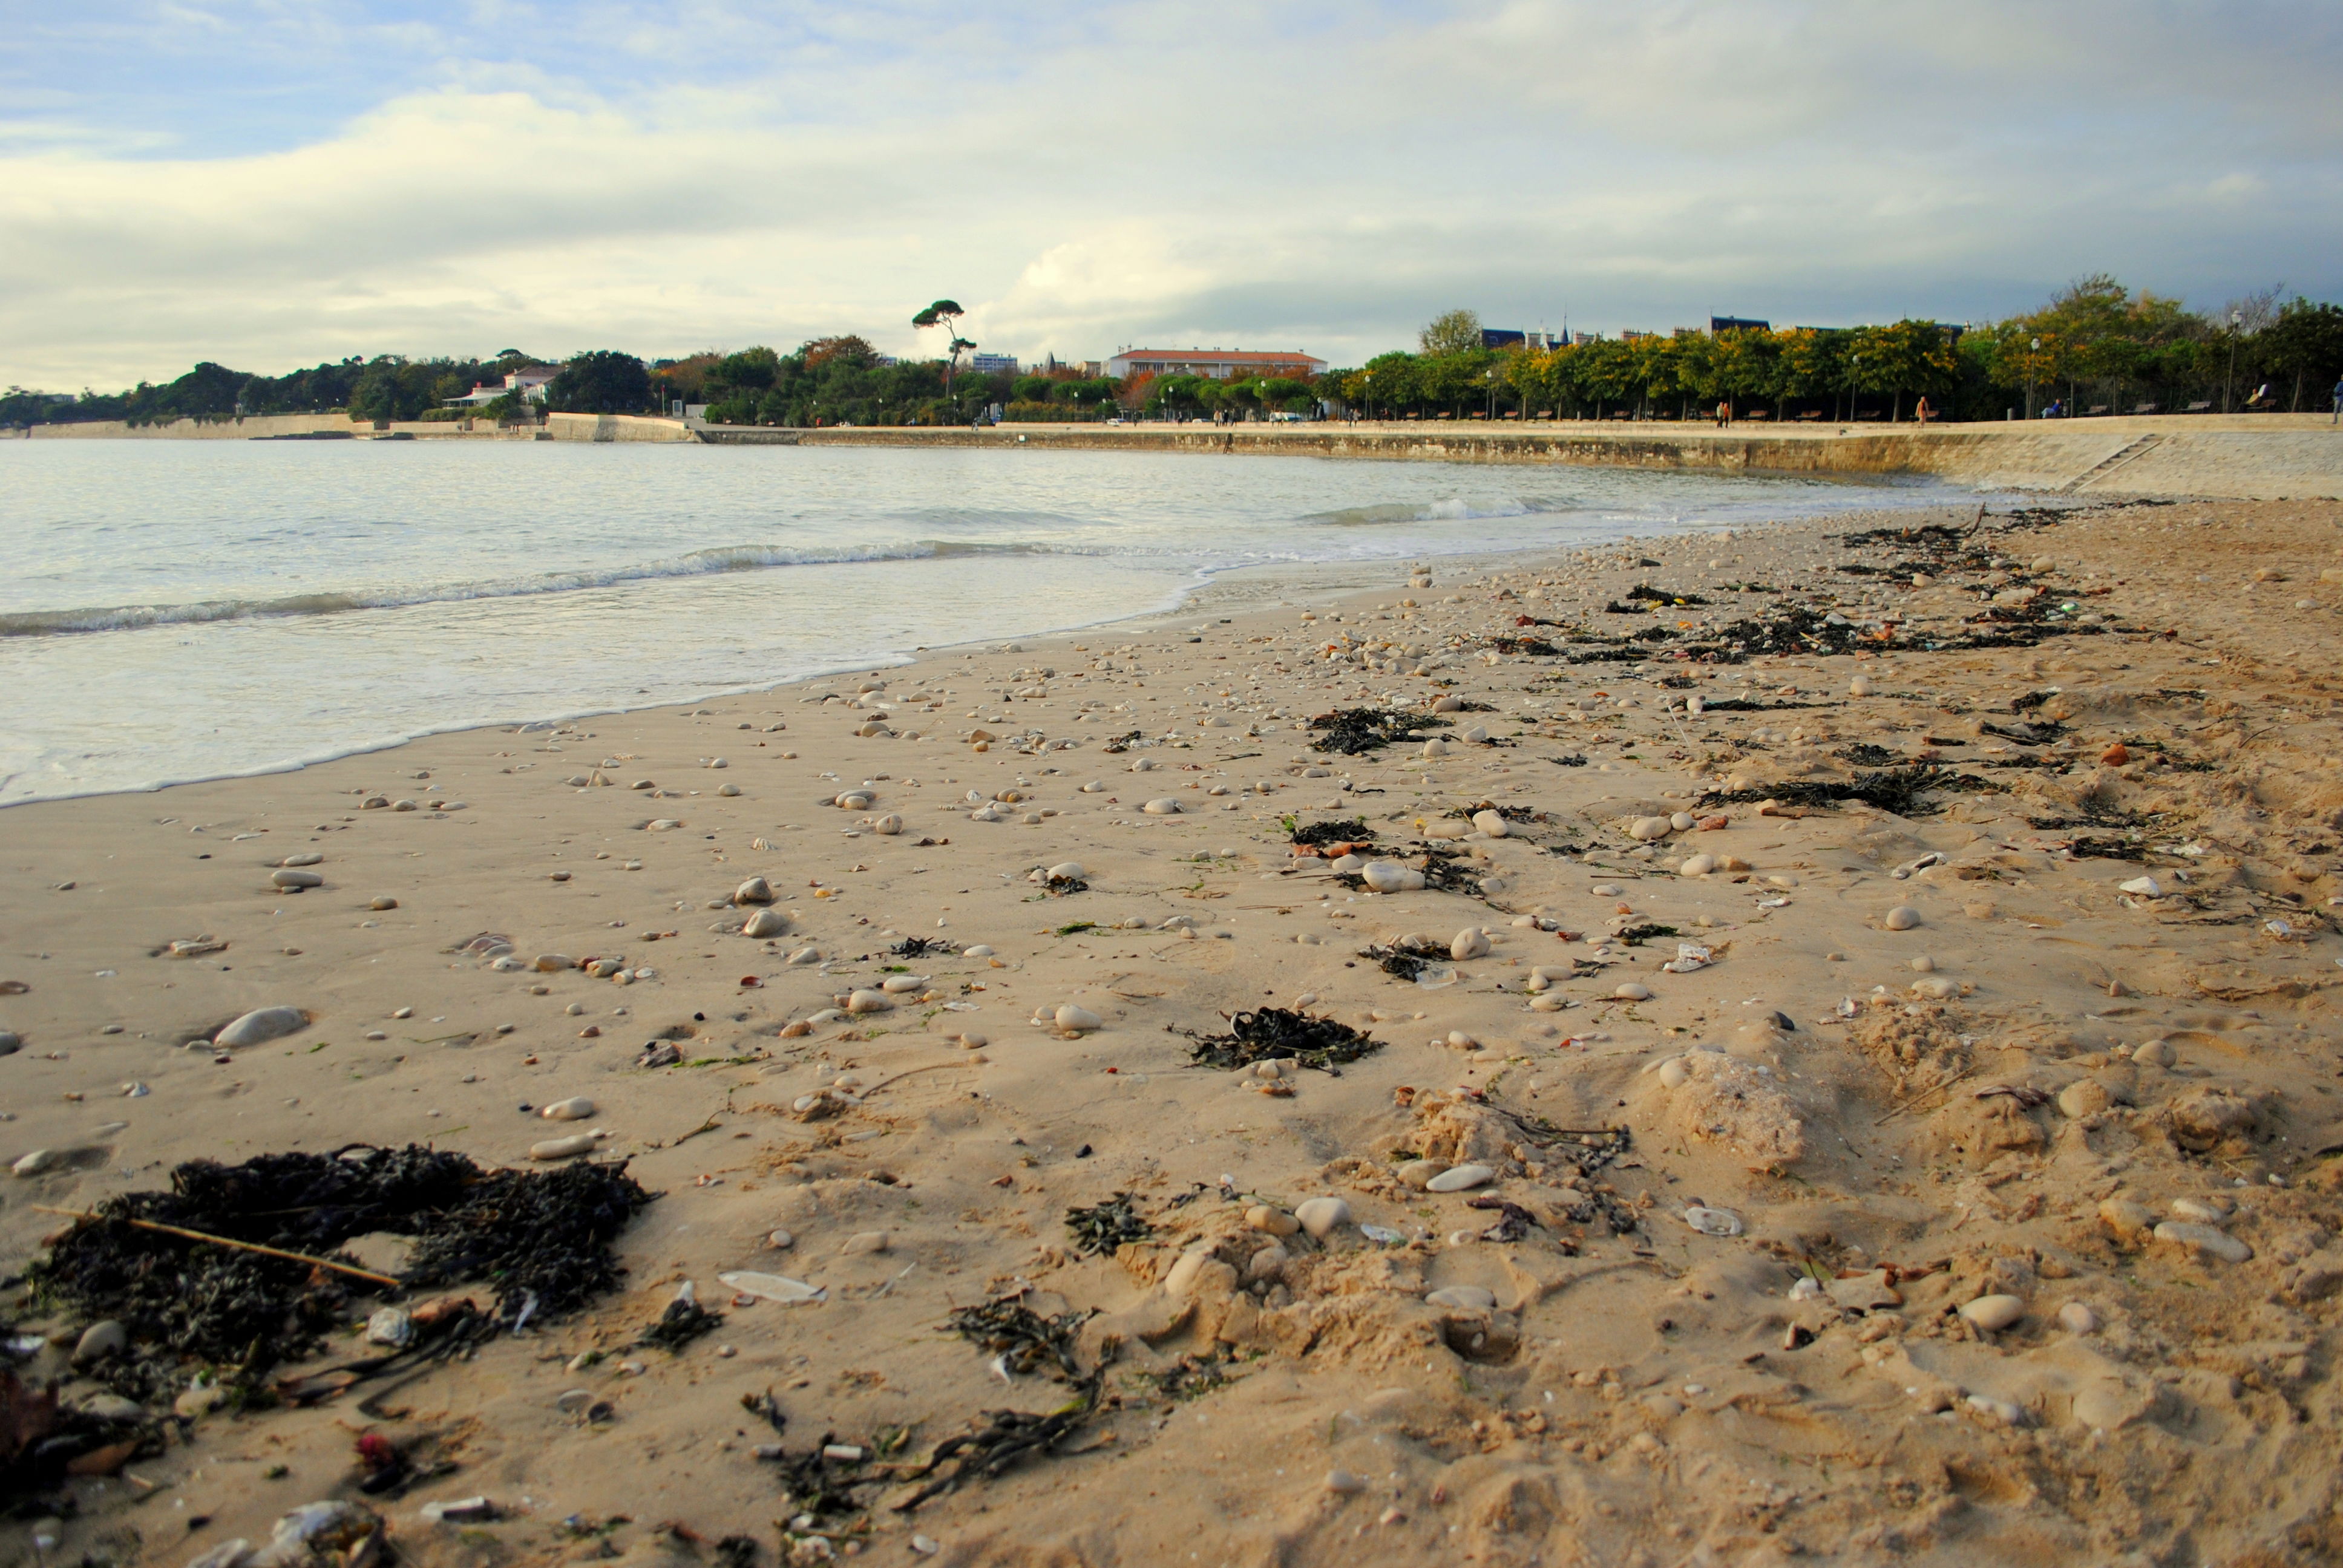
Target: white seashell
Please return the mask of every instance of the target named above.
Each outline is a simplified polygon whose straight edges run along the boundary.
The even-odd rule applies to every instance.
[[[826,1298],[826,1290],[779,1274],[752,1271],[720,1271],[717,1276],[719,1282],[737,1292],[784,1304],[823,1302]]]
[[[1739,1216],[1728,1211],[1705,1207],[1693,1206],[1684,1210],[1684,1217],[1688,1226],[1704,1234],[1720,1237],[1741,1235],[1745,1227]]]

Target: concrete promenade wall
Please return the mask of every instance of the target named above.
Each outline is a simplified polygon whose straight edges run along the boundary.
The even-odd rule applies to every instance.
[[[1936,426],[1716,427],[1705,424],[1460,424],[1149,425],[1007,425],[984,428],[860,427],[769,433],[789,444],[1148,450],[1398,460],[1579,465],[1785,475],[1929,476],[1980,488],[2046,490],[2075,494],[2163,494],[2282,499],[2343,498],[2343,434],[2325,416],[2146,417],[2050,422]],[[734,438],[754,439],[767,433],[739,431]]]

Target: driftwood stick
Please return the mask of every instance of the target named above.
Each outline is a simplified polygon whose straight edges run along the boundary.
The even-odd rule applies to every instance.
[[[256,1243],[226,1238],[169,1224],[136,1218],[107,1216],[87,1211],[36,1204],[28,1206],[38,1211],[69,1217],[86,1221],[116,1222],[212,1245],[249,1251],[317,1267],[389,1287],[404,1289],[404,1282],[396,1278],[321,1258]]]

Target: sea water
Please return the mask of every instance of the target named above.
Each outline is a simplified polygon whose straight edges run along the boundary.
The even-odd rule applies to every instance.
[[[1003,639],[1159,611],[1239,568],[1360,566],[1581,545],[1862,507],[1929,505],[1953,494],[1941,488],[1609,469],[1151,453],[488,442],[0,441],[0,804],[278,769],[468,725],[547,719],[675,701],[900,661],[917,648]]]

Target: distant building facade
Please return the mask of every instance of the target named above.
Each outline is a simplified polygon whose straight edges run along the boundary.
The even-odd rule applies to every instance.
[[[1120,351],[1106,363],[1105,373],[1120,380],[1137,376],[1190,375],[1222,379],[1257,377],[1311,378],[1325,373],[1328,362],[1300,352],[1271,352],[1192,348],[1186,350],[1129,348]]]
[[[1483,347],[1487,349],[1501,350],[1518,347],[1537,350],[1550,350],[1563,347],[1565,340],[1564,334],[1484,327],[1482,332]]]
[[[1711,315],[1708,331],[1712,336],[1730,331],[1748,330],[1755,331],[1771,331],[1770,320]]]
[[[970,363],[971,370],[980,373],[1016,373],[1020,367],[1018,358],[1010,355],[977,353],[971,356]]]

